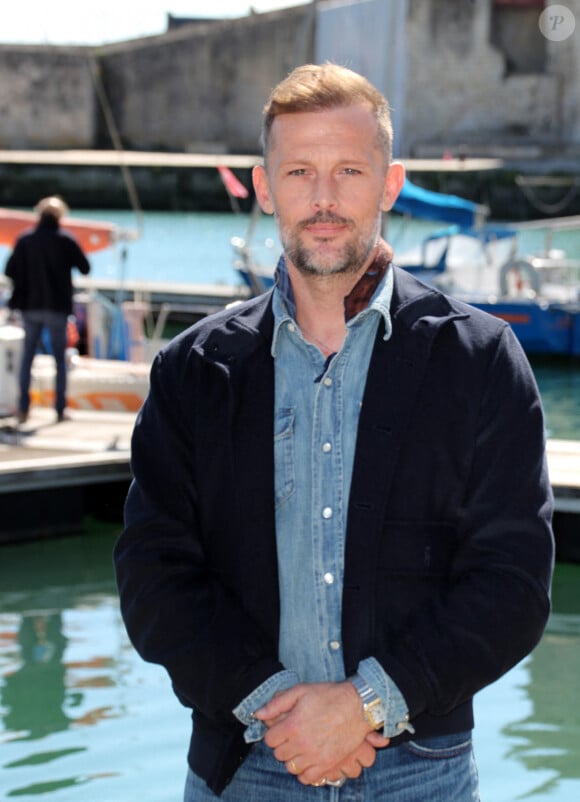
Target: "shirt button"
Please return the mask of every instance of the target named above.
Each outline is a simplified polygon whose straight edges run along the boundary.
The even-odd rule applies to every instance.
[[[293,332],[295,331],[295,326],[293,323],[289,323],[287,327],[288,329],[288,331]]]
[[[325,583],[328,585],[332,585],[334,582],[334,576],[332,573],[328,572],[326,573],[325,573],[323,578]]]
[[[329,645],[331,650],[336,651],[340,649],[341,645],[339,641],[335,640],[331,641],[330,641]]]
[[[322,449],[323,453],[328,453],[332,450],[332,446],[331,443],[327,442],[326,442],[322,445]]]
[[[323,382],[325,386],[329,387],[331,386],[333,382],[332,378],[328,377],[326,377]]]
[[[322,512],[322,515],[324,519],[328,519],[332,517],[333,512],[331,507],[325,507]]]

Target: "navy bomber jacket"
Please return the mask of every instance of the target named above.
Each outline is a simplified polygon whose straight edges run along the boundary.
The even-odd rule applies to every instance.
[[[374,655],[399,687],[409,707],[416,738],[462,731],[473,726],[472,697],[530,652],[541,637],[549,611],[549,588],[553,564],[552,497],[546,469],[543,418],[535,381],[523,352],[508,325],[423,285],[396,267],[391,338],[385,342],[379,329],[374,346],[361,409],[347,524],[342,633],[346,674],[352,674],[361,659]],[[273,322],[270,293],[202,320],[161,351],[152,368],[150,393],[135,426],[132,457],[133,481],[127,500],[125,529],[114,550],[122,612],[130,638],[144,659],[166,666],[178,699],[193,710],[194,724],[189,752],[189,765],[219,794],[249,751],[232,709],[269,676],[282,669],[277,656],[279,609],[275,529],[273,443],[274,368],[270,350]]]

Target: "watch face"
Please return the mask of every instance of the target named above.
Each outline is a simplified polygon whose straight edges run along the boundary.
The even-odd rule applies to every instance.
[[[355,687],[360,697],[363,704],[363,711],[365,719],[370,726],[377,729],[383,725],[385,717],[384,712],[384,707],[381,700],[370,686],[359,676],[355,675],[351,680]]]
[[[371,702],[365,705],[365,716],[370,725],[376,728],[380,726],[384,723],[384,715],[383,706],[381,700],[377,697]]]

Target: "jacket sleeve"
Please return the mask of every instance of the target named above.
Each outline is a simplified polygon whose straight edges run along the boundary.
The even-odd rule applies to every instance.
[[[435,716],[447,713],[495,680],[528,654],[541,638],[550,610],[550,586],[554,557],[553,539],[551,530],[552,500],[545,454],[545,438],[541,402],[529,364],[509,327],[505,327],[498,338],[486,370],[477,416],[475,440],[468,448],[470,468],[454,537],[455,543],[444,589],[417,608],[394,643],[387,644],[377,658],[401,690],[409,706],[412,718],[424,711]]]
[[[5,267],[5,275],[13,282],[15,281],[21,268],[22,260],[22,246],[19,239],[15,244],[14,248],[8,258]]]
[[[168,366],[162,353],[152,367],[150,393],[137,420],[132,443],[132,467],[134,478],[125,507],[125,528],[115,547],[114,557],[123,617],[132,643],[144,659],[165,666],[170,676],[177,696],[186,706],[195,707],[214,720],[230,723],[235,721],[232,711],[238,703],[270,676],[282,670],[275,645],[245,610],[231,585],[208,563],[206,542],[200,528],[196,481],[195,449],[196,383],[193,377],[195,372]]]
[[[24,305],[24,288],[25,272],[23,268],[22,246],[18,240],[6,263],[5,270],[5,274],[10,280],[12,284],[12,294],[8,304],[10,309],[22,309]]]
[[[77,268],[84,276],[90,273],[90,264],[82,249],[74,238],[67,236],[69,254],[68,255],[69,266]]]

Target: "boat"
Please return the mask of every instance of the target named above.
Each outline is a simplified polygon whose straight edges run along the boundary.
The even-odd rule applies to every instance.
[[[559,231],[580,231],[580,216],[553,218],[510,225],[488,222],[488,211],[485,206],[456,196],[427,190],[407,180],[392,210],[403,219],[427,220],[446,225],[431,232],[412,248],[396,254],[395,263],[415,275],[422,281],[508,322],[527,353],[533,355],[580,356],[580,257],[570,258],[564,250],[554,247],[554,239]],[[273,285],[273,262],[258,262],[249,238],[233,237],[231,243],[234,253],[234,268],[253,293],[264,291]],[[544,235],[543,247],[531,254],[521,252],[522,233],[536,229]]]
[[[68,357],[67,390],[67,407],[73,410],[97,411],[136,412],[140,409],[149,389],[149,381],[150,361],[129,362],[120,360],[97,359],[72,353]],[[39,353],[34,360],[30,394],[32,406],[37,406],[53,408],[55,401],[55,363],[51,356]]]
[[[146,304],[135,301],[126,301],[117,306],[97,291],[75,293],[74,301],[75,315],[70,321],[69,347],[67,351],[67,406],[74,409],[136,412],[147,394],[151,355],[146,346],[142,323],[147,310]],[[6,308],[10,291],[9,283],[3,275],[0,290],[0,417],[15,415],[18,396],[18,374],[24,342],[24,331],[17,318]],[[93,253],[137,238],[139,234],[106,222],[64,216],[60,228],[74,237],[86,253]],[[39,353],[34,358],[31,376],[31,405],[54,407],[55,364],[50,352],[50,343],[47,339],[44,343],[46,353]],[[18,237],[35,226],[38,220],[38,214],[0,208],[0,245],[13,247]],[[82,356],[77,349],[82,333],[86,352]]]
[[[134,360],[102,358],[80,355],[74,347],[67,348],[67,407],[72,409],[137,412],[148,393],[151,352],[143,341],[133,341],[130,347],[138,352]],[[18,373],[23,351],[24,333],[23,327],[6,319],[3,323],[0,315],[0,417],[10,417],[16,415],[19,390]],[[37,353],[32,364],[30,392],[31,406],[55,407],[55,362],[48,349],[47,353]]]
[[[133,234],[110,223],[64,216],[61,221],[61,229],[75,238],[85,253],[93,253],[110,247],[119,241],[136,238]],[[34,228],[38,221],[38,214],[31,212],[0,208],[0,245],[12,248],[18,238],[28,230]]]
[[[201,318],[248,297],[249,293],[241,284],[221,285],[142,281],[124,278],[125,271],[121,266],[118,278],[99,279],[91,276],[74,276],[74,317],[71,321],[71,339],[67,353],[68,364],[67,405],[72,409],[134,412],[139,409],[148,391],[148,377],[153,356],[170,338]],[[8,280],[0,274],[0,417],[9,417],[15,414],[18,395],[18,373],[24,341],[24,330],[7,308],[10,289]],[[54,406],[54,361],[50,355],[50,344],[47,338],[43,342],[44,352],[36,355],[32,366],[31,387],[31,401],[34,406]],[[127,237],[111,228],[110,241],[113,246]]]

